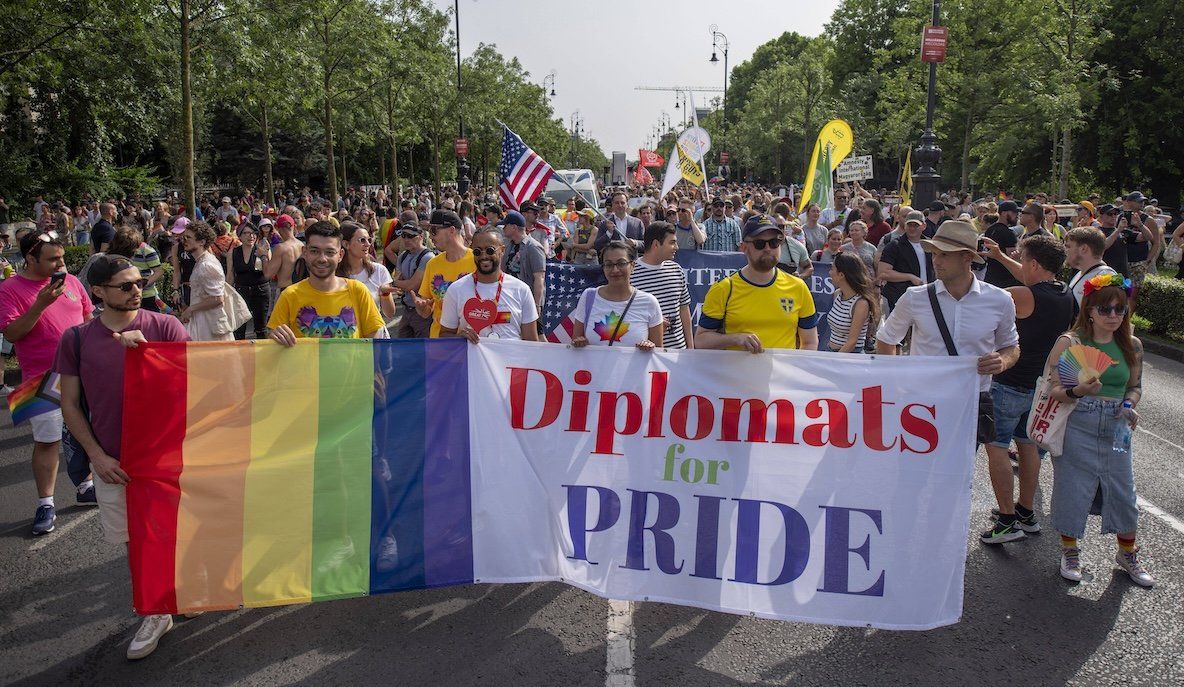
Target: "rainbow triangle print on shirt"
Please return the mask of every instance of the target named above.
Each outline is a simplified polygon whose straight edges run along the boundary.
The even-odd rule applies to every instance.
[[[593,330],[596,334],[600,336],[601,341],[620,342],[629,330],[629,324],[621,320],[621,316],[613,310],[605,315],[604,319],[594,325]]]

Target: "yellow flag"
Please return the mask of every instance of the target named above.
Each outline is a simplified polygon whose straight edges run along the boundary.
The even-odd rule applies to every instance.
[[[911,171],[911,147],[907,152],[905,161],[901,174],[900,187],[901,205],[911,205],[911,196],[913,185]]]
[[[689,155],[684,152],[681,146],[676,145],[679,159],[679,166],[682,177],[692,184],[692,186],[699,186],[703,184],[704,178],[700,165]]]
[[[831,167],[832,172],[851,152],[853,148],[853,134],[849,124],[845,120],[837,119],[828,122],[823,126],[815,145],[803,186],[803,195],[800,206],[804,207],[811,201],[812,181],[816,177],[819,158],[824,145],[830,145]],[[825,205],[833,199],[815,199],[815,201]]]

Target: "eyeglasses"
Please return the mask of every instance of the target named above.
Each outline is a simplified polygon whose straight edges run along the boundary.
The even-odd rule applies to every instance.
[[[493,247],[485,247],[484,249],[475,247],[471,250],[475,257],[481,257],[483,254],[487,256],[494,256],[498,250]]]
[[[606,262],[602,264],[605,271],[621,269],[625,269],[631,265],[631,262],[627,260],[620,260],[618,261]]]
[[[116,288],[126,293],[131,292],[133,288],[142,291],[147,287],[147,279],[140,279],[133,281],[116,284],[108,284],[102,285],[107,288]]]
[[[781,240],[777,238],[771,238],[769,239],[754,239],[746,242],[753,246],[756,250],[762,250],[769,248],[777,247]]]
[[[1124,316],[1127,312],[1127,305],[1109,305],[1107,306],[1094,306],[1093,309],[1098,315],[1109,316]]]

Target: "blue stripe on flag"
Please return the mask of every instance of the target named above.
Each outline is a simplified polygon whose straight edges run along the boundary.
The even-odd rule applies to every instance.
[[[430,587],[471,583],[474,575],[469,428],[468,371],[467,366],[468,342],[460,338],[428,341],[426,348],[426,406],[429,410],[426,420],[426,454],[424,466],[424,561],[426,585]]]

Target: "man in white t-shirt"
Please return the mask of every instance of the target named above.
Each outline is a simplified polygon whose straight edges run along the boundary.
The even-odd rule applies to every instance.
[[[443,299],[439,333],[441,337],[462,336],[475,344],[482,338],[518,339],[528,341],[537,341],[537,326],[538,312],[531,289],[522,281],[503,272],[501,266],[504,249],[501,234],[486,230],[474,236],[472,243],[476,272],[461,277],[451,284]]]
[[[1105,263],[1103,257],[1106,247],[1106,236],[1099,229],[1092,227],[1078,227],[1068,231],[1064,237],[1067,265],[1076,270],[1068,285],[1072,291],[1079,307],[1084,295],[1085,282],[1097,276],[1113,274],[1117,271]]]

